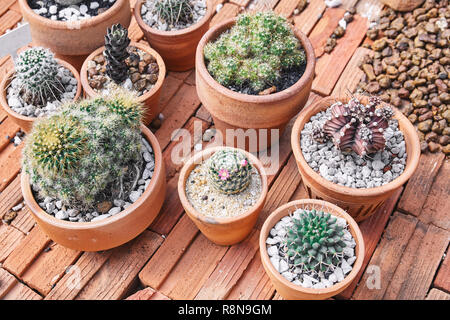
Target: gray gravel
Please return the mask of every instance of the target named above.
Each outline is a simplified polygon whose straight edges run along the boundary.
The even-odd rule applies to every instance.
[[[372,155],[362,158],[354,152],[345,154],[335,147],[331,140],[324,143],[319,143],[313,139],[311,134],[313,126],[322,126],[327,119],[330,108],[313,116],[305,126],[301,133],[301,147],[304,158],[311,168],[317,172],[324,178],[334,183],[348,187],[357,188],[368,188],[377,187],[389,183],[400,175],[404,171],[407,156],[404,138],[402,133],[399,129],[397,120],[393,119],[389,121],[389,127],[385,130],[384,135],[386,142],[386,149]]]

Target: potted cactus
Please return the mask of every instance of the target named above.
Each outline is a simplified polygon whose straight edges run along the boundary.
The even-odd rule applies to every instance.
[[[115,23],[119,23],[127,27],[129,26],[131,19],[131,12],[129,0],[115,0],[111,1],[99,0],[65,0],[49,1],[19,0],[19,4],[23,17],[30,24],[30,28],[33,44],[49,48],[55,53],[57,57],[69,62],[79,71],[81,66],[87,55],[97,48],[102,45],[106,29]]]
[[[214,6],[211,0],[138,0],[134,9],[134,16],[145,37],[151,46],[161,54],[169,70],[174,71],[185,71],[193,68],[195,64],[195,51],[199,41],[204,34],[209,28],[210,21],[214,12]]]
[[[266,220],[261,230],[259,243],[262,262],[264,268],[276,290],[285,299],[317,300],[332,297],[345,289],[354,279],[361,267],[364,257],[364,243],[361,232],[356,222],[342,209],[330,203],[319,200],[302,199],[290,202],[275,210]]]
[[[99,97],[65,105],[60,112],[46,118],[39,119],[26,139],[23,155],[22,191],[25,201],[42,230],[54,241],[70,248],[85,251],[98,251],[118,246],[132,239],[148,227],[160,210],[165,196],[165,174],[161,151],[157,140],[147,127],[141,125],[142,106],[134,96],[124,90],[111,92],[107,97]]]
[[[362,96],[358,97],[336,99],[331,97],[321,99],[309,108],[301,112],[294,125],[291,138],[291,143],[300,173],[309,197],[323,199],[339,206],[347,211],[358,222],[364,220],[372,214],[410,178],[418,164],[420,153],[418,136],[410,122],[398,111],[375,97]]]
[[[166,71],[164,62],[160,55],[154,50],[145,45],[139,43],[131,42],[128,36],[128,31],[120,23],[108,28],[105,38],[105,46],[99,48],[90,54],[83,64],[80,75],[82,84],[87,96],[94,97],[100,94],[108,94],[108,92],[118,87],[122,87],[133,92],[138,95],[139,101],[143,103],[145,107],[143,122],[146,126],[160,113],[159,100],[162,86],[165,76]]]
[[[198,153],[186,162],[181,171],[178,183],[178,193],[182,204],[187,214],[207,238],[219,245],[231,245],[242,241],[251,231],[264,205],[267,194],[267,178],[261,162],[251,154],[239,149],[223,147],[212,147]]]
[[[78,73],[73,66],[62,60],[56,59],[51,51],[41,47],[32,47],[21,52],[14,62],[15,68],[7,73],[0,85],[0,103],[9,116],[26,132],[30,131],[33,123],[36,118],[50,114],[58,109],[63,101],[73,101],[77,100],[81,93],[81,85]]]
[[[271,145],[271,129],[277,129],[281,135],[286,125],[302,108],[308,99],[314,74],[315,62],[314,50],[306,35],[287,23],[286,19],[271,12],[258,12],[256,13],[246,13],[213,27],[202,38],[197,48],[196,57],[196,76],[197,92],[202,103],[212,115],[216,128],[220,130],[227,145],[236,147],[239,141],[245,141],[245,149],[250,151],[263,150]],[[257,143],[252,142],[246,135],[246,129],[255,129],[258,137]],[[236,132],[228,137],[226,129],[244,129]]]

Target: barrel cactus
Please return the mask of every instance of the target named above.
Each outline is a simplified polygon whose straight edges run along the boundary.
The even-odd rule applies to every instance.
[[[104,54],[106,62],[106,73],[114,82],[119,83],[123,82],[127,78],[128,74],[128,66],[125,60],[128,58],[129,54],[127,50],[130,40],[128,36],[128,30],[120,24],[116,24],[111,27],[107,29],[107,33],[105,37],[105,47]]]
[[[360,102],[357,98],[353,98],[346,104],[339,102],[333,104],[330,108],[330,113],[328,119],[323,125],[322,132],[316,128],[314,129],[313,136],[318,142],[323,143],[323,136],[331,138],[336,147],[343,152],[348,152],[353,151],[361,157],[385,149],[384,129],[388,128],[389,122],[394,113],[391,107],[387,105],[379,107],[381,100],[377,97],[370,97],[367,106]]]
[[[225,150],[220,150],[214,153],[209,159],[208,180],[218,191],[227,194],[236,194],[246,189],[250,183],[252,167],[244,153],[238,150],[227,149]]]
[[[57,76],[59,64],[54,57],[54,55],[50,50],[40,47],[32,47],[20,53],[15,61],[15,76],[22,85],[22,97],[26,103],[36,105],[45,105],[48,100],[59,100],[60,94],[63,90],[62,85]]]
[[[47,196],[62,200],[64,204],[84,210],[93,208],[96,203],[108,198],[124,198],[128,191],[133,190],[130,182],[138,179],[142,165],[140,124],[142,109],[136,98],[126,91],[118,91],[107,96],[64,105],[59,112],[47,118],[37,120],[31,132],[27,138],[24,150],[23,167],[30,176],[31,182],[42,198]]]
[[[299,214],[298,218],[293,218],[293,225],[288,228],[285,238],[285,246],[289,259],[293,261],[294,265],[306,272],[324,272],[337,267],[341,260],[343,254],[343,250],[346,246],[344,240],[344,227],[337,224],[337,218],[329,213],[313,209],[311,210],[304,210]]]
[[[283,17],[277,15],[273,12],[259,12],[255,13],[246,13],[239,15],[234,26],[219,36],[217,40],[208,43],[204,49],[204,55],[209,73],[221,84],[228,87],[235,86],[249,85],[255,92],[259,92],[274,85],[281,77],[282,71],[301,66],[306,63],[306,56],[301,44],[294,34],[292,28]]]

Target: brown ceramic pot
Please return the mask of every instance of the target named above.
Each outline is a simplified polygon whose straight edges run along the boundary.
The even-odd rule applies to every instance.
[[[73,222],[60,220],[46,213],[38,204],[34,198],[29,181],[29,176],[23,172],[21,178],[21,186],[24,199],[39,227],[54,241],[64,246],[75,250],[86,251],[97,251],[106,250],[123,244],[133,239],[145,230],[152,222],[160,211],[165,198],[166,189],[165,170],[164,164],[160,147],[156,138],[147,127],[141,125],[142,133],[153,148],[155,156],[155,167],[153,176],[149,185],[139,199],[134,203],[118,214],[99,221],[91,222]]]
[[[216,127],[222,134],[226,145],[243,148],[251,152],[267,149],[271,144],[271,137],[269,133],[266,138],[262,138],[267,129],[278,129],[280,137],[287,124],[304,106],[309,96],[314,75],[315,63],[315,57],[313,48],[306,35],[297,29],[294,29],[295,34],[300,41],[306,53],[307,63],[304,73],[294,85],[282,91],[267,95],[249,95],[235,92],[219,84],[209,73],[206,67],[203,53],[205,45],[216,38],[235,24],[236,17],[213,27],[201,39],[197,48],[196,57],[196,86],[198,95],[202,103],[211,114]],[[244,134],[255,131],[246,129],[255,129],[258,137],[257,144],[251,143],[251,139]],[[235,136],[226,137],[226,129],[242,129],[248,132],[235,132]]]
[[[381,2],[388,6],[397,11],[411,11],[418,7],[419,6],[425,1],[423,0],[381,0]]]
[[[417,168],[420,155],[420,148],[419,139],[415,129],[408,119],[399,111],[393,107],[395,113],[394,118],[398,120],[400,129],[403,133],[406,145],[407,159],[406,165],[402,174],[392,181],[382,186],[371,188],[362,188],[360,189],[347,187],[332,183],[321,176],[310,167],[304,158],[300,146],[300,136],[305,124],[309,121],[311,117],[321,111],[325,110],[335,102],[337,98],[328,97],[320,100],[300,113],[293,127],[291,138],[291,144],[303,182],[309,197],[326,200],[337,205],[345,210],[358,222],[367,218],[372,214],[408,180]],[[363,96],[359,100],[367,105],[368,98]],[[337,100],[346,102],[350,99],[346,97]]]
[[[203,35],[209,28],[209,24],[214,12],[214,7],[211,1],[207,0],[207,10],[205,16],[197,23],[185,29],[172,31],[162,31],[152,28],[143,21],[141,14],[141,8],[145,0],[137,0],[134,10],[134,16],[146,39],[153,48],[160,53],[163,58],[168,70],[173,71],[185,71],[191,69],[195,66],[195,53],[198,43]]]
[[[127,29],[131,20],[131,12],[129,0],[117,0],[111,8],[97,16],[80,21],[69,22],[55,21],[43,17],[35,13],[29,6],[26,0],[19,0],[19,3],[23,17],[30,25],[31,34],[34,45],[50,48],[56,55],[72,64],[79,70],[86,56],[94,50],[104,44],[104,38],[107,28],[114,24],[119,23]]]
[[[233,245],[245,239],[252,230],[263,207],[267,196],[268,188],[267,177],[263,165],[256,157],[249,153],[242,150],[246,155],[250,162],[260,173],[262,181],[262,190],[261,195],[257,203],[246,212],[240,215],[233,217],[207,217],[196,210],[191,204],[186,195],[185,188],[186,182],[191,172],[196,166],[210,157],[217,151],[225,148],[220,146],[208,148],[196,154],[185,163],[180,173],[178,184],[178,194],[185,211],[204,235],[213,242],[219,245]]]
[[[31,131],[32,126],[37,117],[30,117],[22,115],[16,112],[9,107],[7,100],[7,89],[14,75],[15,70],[11,70],[5,76],[0,84],[0,103],[4,110],[23,131],[27,133]],[[77,101],[81,94],[82,88],[80,77],[76,69],[70,64],[60,59],[56,59],[60,65],[64,66],[67,69],[69,69],[76,79],[78,83],[77,87],[77,91],[73,101]]]
[[[128,46],[133,46],[141,50],[146,52],[154,57],[158,63],[159,69],[158,79],[153,88],[148,92],[138,97],[138,101],[144,105],[145,111],[143,119],[143,124],[148,125],[160,112],[159,100],[161,92],[161,88],[165,78],[166,68],[163,60],[157,52],[146,45],[140,43],[132,42]],[[84,62],[81,69],[80,76],[82,85],[85,92],[88,97],[97,97],[99,94],[95,92],[89,84],[87,74],[87,70],[88,62],[104,52],[105,46],[97,49],[88,56]]]
[[[336,295],[346,289],[352,282],[360,270],[363,262],[365,253],[364,242],[360,229],[354,219],[342,209],[330,203],[320,200],[302,199],[287,203],[271,213],[264,223],[260,233],[259,243],[261,259],[264,268],[276,290],[284,299],[291,300],[321,300],[329,298]],[[349,230],[353,237],[356,243],[355,251],[356,259],[349,274],[347,274],[343,281],[339,282],[328,288],[319,289],[307,288],[292,283],[283,277],[270,262],[266,247],[266,240],[270,231],[283,217],[287,216],[299,208],[318,209],[329,213],[335,216],[344,218],[349,226]]]

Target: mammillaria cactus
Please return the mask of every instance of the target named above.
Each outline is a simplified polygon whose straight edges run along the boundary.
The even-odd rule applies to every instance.
[[[140,130],[141,108],[135,97],[128,93],[117,91],[108,96],[65,105],[60,112],[50,117],[38,120],[27,138],[24,150],[23,167],[30,176],[31,182],[37,189],[42,198],[47,196],[60,199],[67,205],[76,206],[81,209],[89,209],[98,201],[102,201],[105,197],[112,196],[119,199],[123,197],[134,187],[124,181],[135,181],[139,178],[142,159],[141,152],[141,134]]]
[[[301,66],[306,63],[306,57],[299,41],[294,34],[291,27],[284,18],[272,12],[242,13],[232,28],[220,35],[218,39],[207,44],[204,49],[204,56],[207,64],[207,68],[211,75],[221,84],[225,86],[238,86],[247,85],[257,92],[273,86],[281,76],[282,71]]]
[[[36,105],[43,105],[50,99],[57,100],[63,90],[62,85],[59,81],[57,76],[58,72],[58,63],[55,59],[53,54],[50,50],[40,47],[33,47],[21,52],[15,62],[15,76],[23,86],[23,98],[26,103]]]
[[[250,183],[252,166],[245,155],[241,152],[236,150],[219,150],[211,156],[209,160],[208,181],[219,191],[226,194],[233,194],[238,193],[246,189]]]
[[[298,218],[293,218],[293,225],[287,231],[285,242],[285,248],[287,251],[287,255],[294,264],[306,272],[323,272],[334,269],[340,262],[346,245],[343,239],[344,236],[343,227],[337,224],[337,218],[327,212],[313,210],[304,210],[300,214]]]
[[[393,110],[388,105],[377,108],[381,101],[378,97],[371,97],[367,105],[362,104],[358,99],[353,98],[346,104],[338,102],[331,106],[330,115],[328,119],[324,124],[322,130],[326,136],[331,138],[336,147],[343,152],[348,152],[353,151],[361,157],[384,149],[385,147],[384,129],[388,128],[389,122],[393,115]],[[313,137],[319,142],[322,142],[318,138],[323,136],[317,128],[313,133]]]
[[[129,54],[127,50],[130,40],[128,37],[128,30],[120,24],[116,24],[107,29],[107,33],[105,37],[105,46],[104,55],[107,63],[106,66],[106,73],[114,82],[119,83],[123,82],[127,78],[128,72],[128,67],[125,61]]]
[[[158,0],[155,4],[156,12],[160,19],[173,26],[179,22],[189,23],[193,23],[193,7],[190,0]]]

